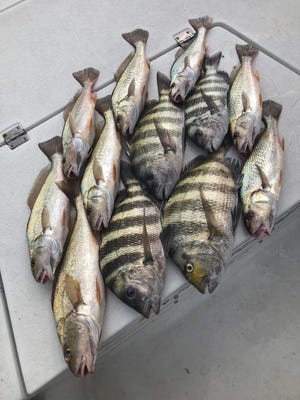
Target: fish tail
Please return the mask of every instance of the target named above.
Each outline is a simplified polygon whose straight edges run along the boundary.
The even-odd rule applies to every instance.
[[[242,62],[242,57],[250,57],[251,59],[252,62],[258,53],[260,51],[254,47],[254,46],[250,44],[242,45],[237,44],[236,47],[236,51],[238,55],[240,62]]]
[[[103,117],[105,113],[105,112],[112,108],[112,104],[111,95],[109,95],[103,98],[97,99],[95,108]]]
[[[51,161],[52,156],[56,153],[62,154],[63,151],[62,146],[62,141],[60,136],[55,136],[49,140],[38,144],[38,145],[40,149],[48,158]]]
[[[213,19],[209,16],[205,16],[195,19],[189,19],[188,21],[193,28],[197,31],[201,28],[203,27],[207,29],[211,28]]]
[[[137,29],[135,30],[127,33],[123,33],[122,36],[126,41],[134,47],[135,47],[137,42],[142,42],[145,44],[147,43],[149,35],[149,32],[145,30],[141,29]]]
[[[267,100],[262,103],[262,109],[263,117],[267,117],[271,116],[276,120],[278,120],[282,111],[282,105],[275,102],[276,101],[271,100]]]
[[[213,68],[217,69],[218,66],[220,62],[222,55],[222,51],[219,51],[211,56],[207,56],[206,54],[204,61],[204,66],[205,68],[209,67],[213,67]]]
[[[157,84],[159,93],[163,90],[168,90],[170,87],[170,80],[167,76],[162,73],[158,71],[157,74]]]
[[[87,83],[93,86],[95,82],[96,82],[98,78],[100,73],[98,70],[91,67],[75,72],[72,74],[75,79],[83,86]]]

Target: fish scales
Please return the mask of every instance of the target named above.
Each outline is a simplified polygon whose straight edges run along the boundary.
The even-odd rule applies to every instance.
[[[202,292],[213,291],[219,282],[220,274],[226,263],[231,253],[233,242],[233,215],[237,199],[237,193],[236,184],[229,169],[223,162],[222,157],[218,158],[222,149],[202,163],[200,161],[186,172],[184,177],[179,181],[165,207],[163,226],[163,237],[171,257],[179,267],[188,280]]]
[[[126,194],[122,194],[120,199],[118,199],[108,228],[104,230],[100,250],[100,266],[105,282],[116,295],[123,301],[146,317],[150,315],[151,307],[155,312],[159,312],[161,293],[164,285],[165,269],[165,259],[160,236],[161,231],[160,210],[144,193],[140,185],[127,166],[122,174],[128,173],[128,177],[124,178],[126,189]]]
[[[159,200],[167,199],[179,178],[182,169],[184,145],[184,114],[183,110],[172,102],[169,95],[169,86],[170,82],[168,78],[162,74],[158,72],[157,77],[159,96],[159,101],[151,105],[145,112],[139,121],[133,134],[130,141],[130,156],[133,170],[137,177],[140,181],[144,190],[155,197]]]

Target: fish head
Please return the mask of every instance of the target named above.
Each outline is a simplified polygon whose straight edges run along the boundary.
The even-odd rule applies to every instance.
[[[246,227],[251,235],[257,238],[264,236],[265,234],[270,235],[274,225],[276,216],[277,208],[277,202],[275,196],[271,193],[265,190],[258,190],[252,194],[249,206],[243,210],[243,215]]]
[[[240,153],[247,153],[252,151],[253,143],[253,134],[255,121],[254,120],[255,118],[253,113],[249,112],[245,112],[237,119],[233,135],[234,144],[237,148]]]
[[[31,250],[30,254],[31,262],[31,267],[32,273],[36,281],[39,282],[44,283],[48,281],[53,279],[53,268],[51,264],[51,250],[47,244],[40,243],[40,245]]]
[[[203,148],[209,152],[214,152],[218,150],[223,140],[227,130],[227,127],[225,123],[224,116],[220,113],[215,113],[217,114],[207,116],[203,118],[199,121],[195,121],[195,122],[190,128],[190,134],[198,145]]]
[[[89,154],[89,146],[82,138],[78,137],[72,138],[70,146],[64,155],[63,166],[64,173],[67,178],[78,178],[82,174],[84,166]]]
[[[87,315],[80,315],[72,311],[63,321],[63,332],[60,337],[62,343],[65,361],[75,376],[81,377],[94,372],[97,350],[97,346],[99,339],[98,331],[90,328],[96,323]]]
[[[132,134],[134,130],[136,122],[139,116],[139,113],[133,99],[134,98],[126,97],[126,99],[115,105],[114,113],[115,117],[115,121],[117,128],[118,132],[125,137]]]
[[[187,248],[180,252],[176,251],[177,254],[171,256],[172,257],[181,270],[188,281],[202,293],[212,293],[218,285],[225,265],[223,258],[215,246],[212,245],[208,242],[203,242],[191,249]]]
[[[100,231],[103,227],[107,227],[109,222],[113,207],[113,200],[108,192],[97,186],[93,186],[88,193],[86,207],[86,214],[88,218],[90,224],[93,230]]]
[[[180,103],[184,101],[188,93],[189,93],[192,88],[194,84],[194,74],[191,68],[185,68],[185,69],[176,75],[174,79],[172,79],[170,86],[170,95],[172,100],[176,103]]]

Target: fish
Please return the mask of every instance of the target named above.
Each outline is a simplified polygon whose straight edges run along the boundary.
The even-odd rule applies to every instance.
[[[62,135],[64,162],[63,168],[66,178],[77,178],[81,176],[86,162],[91,150],[95,137],[94,110],[97,97],[96,93],[92,93],[93,87],[99,76],[99,71],[93,68],[87,68],[73,73],[73,77],[82,85],[82,90],[77,93],[67,107],[64,113],[65,123]]]
[[[258,72],[253,70],[253,62],[259,51],[251,45],[236,45],[236,50],[240,60],[241,65],[234,73],[235,77],[232,83],[229,93],[229,108],[230,130],[236,147],[240,153],[247,153],[251,152],[256,139],[261,132],[262,106],[262,96],[259,84],[259,76]]]
[[[126,187],[117,197],[113,214],[107,229],[102,230],[102,240],[100,248],[100,267],[105,283],[118,298],[148,319],[152,310],[157,314],[160,310],[162,290],[164,286],[166,263],[164,252],[160,237],[161,229],[160,209],[152,200],[145,195],[138,181],[133,175],[130,165],[122,160],[121,165],[121,177]]]
[[[140,181],[144,190],[151,195],[153,195],[159,200],[166,200],[169,196],[180,176],[182,169],[185,140],[184,121],[184,112],[182,108],[172,102],[169,95],[170,80],[163,73],[157,72],[157,78],[159,97],[159,101],[151,101],[148,109],[139,120],[133,134],[130,138],[130,156],[133,172]]]
[[[189,20],[190,25],[196,30],[196,37],[186,49],[179,49],[175,56],[175,61],[171,68],[170,75],[171,79],[170,92],[171,97],[174,102],[179,103],[183,102],[188,94],[193,88],[201,73],[202,65],[206,50],[205,45],[205,39],[207,31],[212,25],[212,18],[208,16]]]
[[[105,310],[106,297],[104,283],[99,268],[99,246],[87,219],[80,191],[80,185],[78,181],[68,182],[61,181],[56,184],[66,193],[76,208],[76,218],[70,239],[53,286],[52,297],[52,308],[59,339],[63,349],[64,358],[70,369],[75,376],[83,376],[94,372],[98,346],[101,335]]]
[[[222,274],[230,258],[233,249],[234,231],[239,217],[238,196],[238,179],[241,169],[241,162],[233,151],[231,156],[228,150],[222,145],[216,153],[210,153],[207,157],[199,156],[190,162],[176,186],[165,207],[164,212],[162,239],[166,254],[170,256],[188,281],[202,293],[212,293],[219,284]]]
[[[93,231],[100,231],[103,227],[107,228],[113,210],[115,198],[119,189],[121,148],[122,148],[120,135],[117,130],[113,114],[111,100],[111,95],[97,100],[96,107],[97,111],[105,118],[105,125],[97,142],[83,176],[81,184],[81,190],[83,201],[87,216]]]
[[[146,87],[149,76],[150,68],[150,62],[146,57],[146,45],[149,35],[148,31],[141,29],[137,29],[131,32],[122,34],[123,38],[134,47],[135,51],[129,54],[120,66],[115,76],[117,82],[112,95],[113,110],[118,131],[125,137],[132,134],[136,123],[143,109],[147,95],[147,89]]]
[[[269,100],[262,102],[262,113],[267,126],[266,130],[262,134],[245,164],[242,171],[243,178],[240,191],[242,202],[242,213],[246,228],[252,236],[259,238],[266,234],[270,235],[274,225],[277,212],[277,207],[282,183],[284,144],[284,139],[280,136],[278,128],[278,121],[282,110],[282,106],[274,101]]]
[[[221,51],[211,56],[205,56],[204,63],[205,74],[202,78],[198,80],[193,91],[188,95],[184,103],[186,123],[185,121],[186,134],[199,146],[209,152],[217,151],[221,145],[228,130],[229,122],[229,114],[227,106],[227,96],[229,88],[229,77],[227,73],[223,71],[218,71],[218,66],[223,53]]]
[[[56,136],[49,140],[39,144],[40,150],[47,156],[51,163],[51,168],[47,167],[43,169],[37,178],[29,196],[27,202],[31,212],[27,226],[27,239],[31,264],[31,268],[33,276],[37,282],[44,283],[48,280],[52,280],[56,269],[62,257],[64,247],[72,225],[72,212],[69,200],[63,192],[57,187],[56,182],[63,179],[62,161],[63,159],[62,150],[61,137]]]

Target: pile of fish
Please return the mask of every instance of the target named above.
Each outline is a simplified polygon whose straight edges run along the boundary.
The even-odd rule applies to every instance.
[[[62,137],[57,136],[38,145],[52,164],[41,171],[28,198],[31,213],[27,228],[27,236],[33,276],[41,284],[53,279],[52,308],[65,359],[75,376],[83,376],[94,371],[98,347],[103,326],[106,297],[105,285],[109,287],[118,298],[148,319],[153,312],[159,313],[166,272],[166,257],[170,256],[188,281],[202,293],[214,292],[232,255],[235,229],[241,213],[249,233],[255,237],[270,235],[274,225],[282,179],[284,142],[278,131],[278,120],[283,107],[272,100],[262,101],[258,74],[253,68],[253,62],[259,51],[250,45],[235,45],[240,62],[231,75],[218,69],[222,52],[211,55],[206,54],[206,33],[212,25],[212,18],[206,17],[188,20],[195,31],[194,38],[179,49],[170,71],[170,78],[157,72],[158,99],[146,102],[150,63],[146,56],[147,31],[140,29],[121,35],[134,49],[122,63],[115,77],[117,82],[112,94],[99,100],[93,90],[100,73],[92,67],[72,74],[82,87],[65,110]],[[187,136],[199,149],[199,155],[187,165],[183,165]],[[104,121],[100,129],[96,122],[98,112]]]

